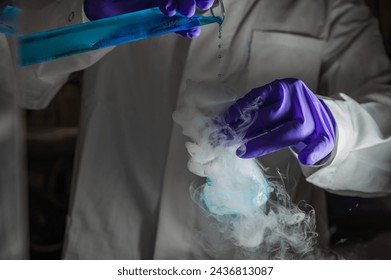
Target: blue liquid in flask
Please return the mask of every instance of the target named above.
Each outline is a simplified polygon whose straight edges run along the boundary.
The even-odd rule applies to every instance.
[[[151,37],[189,29],[199,26],[215,23],[222,24],[223,18],[216,16],[209,16],[195,15],[189,18],[181,15],[179,13],[171,17],[164,15],[159,8],[153,8],[90,22],[23,36],[20,39],[20,53],[21,65],[25,66],[90,51],[145,39]]]

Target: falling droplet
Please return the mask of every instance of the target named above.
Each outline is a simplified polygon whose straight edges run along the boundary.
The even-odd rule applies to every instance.
[[[218,44],[218,49],[220,50],[217,56],[218,60],[221,61],[223,57],[222,53],[220,52],[222,48],[222,43],[220,42]],[[219,26],[218,37],[220,41],[222,39],[222,26],[221,23]],[[218,73],[217,78],[220,79],[221,79],[223,75],[221,74],[223,73]]]

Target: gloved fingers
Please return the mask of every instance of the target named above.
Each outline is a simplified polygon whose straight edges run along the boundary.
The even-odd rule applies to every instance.
[[[129,1],[119,0],[113,0],[107,1],[107,0],[103,2],[109,3],[109,5],[118,8],[128,8],[134,11],[145,9],[158,6],[159,1],[153,0],[133,0]],[[96,3],[96,0],[92,1]],[[87,1],[89,0],[84,0]]]
[[[252,109],[247,107],[243,108],[238,104],[234,104],[228,109],[224,115],[224,122],[239,134],[244,133],[243,129],[247,130],[255,121],[256,119],[258,109],[256,108]]]
[[[236,101],[225,113],[223,117],[226,124],[228,124],[237,135],[241,135],[245,139],[252,138],[261,134],[265,131],[277,126],[277,119],[280,119],[280,125],[283,121],[281,119],[283,114],[287,114],[280,110],[279,109],[283,95],[278,94],[273,94],[273,87],[269,84],[258,88],[253,89],[243,97]],[[267,103],[265,104],[265,99]]]
[[[240,99],[244,99],[247,103],[251,103],[252,100],[254,100],[258,99],[258,102],[262,104],[264,106],[272,104],[278,102],[284,97],[284,93],[281,89],[281,85],[279,81],[277,80],[270,83],[254,89],[253,89],[242,98]]]
[[[214,2],[214,0],[196,0],[197,4],[196,4],[199,9],[203,10],[207,10],[211,8]]]
[[[242,158],[252,158],[260,156],[274,152],[279,150],[299,143],[303,139],[302,134],[303,126],[301,122],[296,120],[293,120],[282,125],[273,130],[248,141],[245,145],[245,152],[237,151],[237,155]]]
[[[264,104],[264,100],[261,97],[259,88],[252,89],[252,90],[240,99],[239,99],[225,111],[224,118],[227,124],[233,125],[237,122],[242,122],[246,118],[249,113],[253,112],[258,111],[260,107]]]
[[[313,165],[323,159],[331,153],[334,147],[334,141],[333,141],[328,137],[324,135],[320,135],[319,137],[308,145],[299,153],[298,157],[300,162],[305,165]]]
[[[178,12],[187,17],[190,17],[194,15],[196,8],[196,4],[195,0],[179,0],[177,9],[178,11]]]
[[[154,7],[158,6],[157,5],[155,0],[133,0],[131,1],[111,1],[111,7],[110,9],[116,14],[114,15],[119,15],[132,12],[146,9]],[[89,0],[85,0],[85,2],[90,1],[88,2],[93,2],[92,5],[96,5],[96,4],[95,0],[93,1]],[[103,9],[108,8],[103,5]]]
[[[96,20],[109,17],[116,16],[132,12],[146,9],[158,6],[156,0],[134,0],[130,1],[122,0],[118,1],[108,0],[84,0],[84,11],[87,17],[91,20]]]
[[[162,1],[162,2],[159,6],[160,10],[166,15],[169,16],[173,16],[176,14],[177,10],[177,0],[164,0],[166,1]]]
[[[213,5],[214,1],[212,0],[197,0],[199,1],[193,0],[165,0],[159,7],[163,13],[169,16],[175,15],[177,11],[178,12],[187,17],[191,17],[195,14],[196,6],[202,10],[206,10],[208,9]]]
[[[251,122],[247,119],[255,118],[250,125],[247,125],[244,139],[250,139],[258,136],[266,131],[270,131],[284,123],[294,120],[297,120],[313,127],[312,115],[306,99],[304,95],[293,93],[283,94],[283,86],[278,80],[268,85],[250,92],[250,98],[247,96],[240,100],[226,112],[225,121],[235,130],[239,128],[243,128],[243,124]],[[295,98],[297,102],[293,102],[292,98]],[[265,99],[267,103],[263,103]],[[250,101],[252,97],[254,100]]]
[[[197,37],[199,36],[201,32],[201,28],[199,27],[194,27],[194,28],[187,30],[175,32],[178,34],[186,38],[192,39]]]
[[[245,135],[244,139],[249,139],[254,138],[262,134],[266,131],[269,131],[291,120],[290,118],[289,109],[291,108],[283,107],[279,103],[275,103],[264,108],[259,109],[256,113],[255,119],[253,123],[249,126]]]

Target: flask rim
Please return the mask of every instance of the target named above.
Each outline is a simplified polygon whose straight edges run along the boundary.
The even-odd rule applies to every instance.
[[[221,10],[221,16],[223,23],[225,19],[225,9],[224,5],[223,0],[217,0],[219,6]],[[213,6],[212,8],[211,6],[210,11],[212,15],[212,16],[216,16],[213,10]]]

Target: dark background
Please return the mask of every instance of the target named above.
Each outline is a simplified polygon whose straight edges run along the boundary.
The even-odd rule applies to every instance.
[[[68,208],[72,171],[78,128],[80,105],[81,83],[82,71],[72,75],[69,81],[45,110],[26,112],[27,136],[29,200],[30,238],[30,251],[32,259],[61,259],[65,227],[65,220]],[[331,235],[331,246],[336,252],[349,259],[391,259],[391,197],[372,199],[363,199],[351,197],[344,197],[328,194],[328,207]],[[391,0],[366,0],[374,16],[379,19],[379,25],[389,57],[391,57]]]

